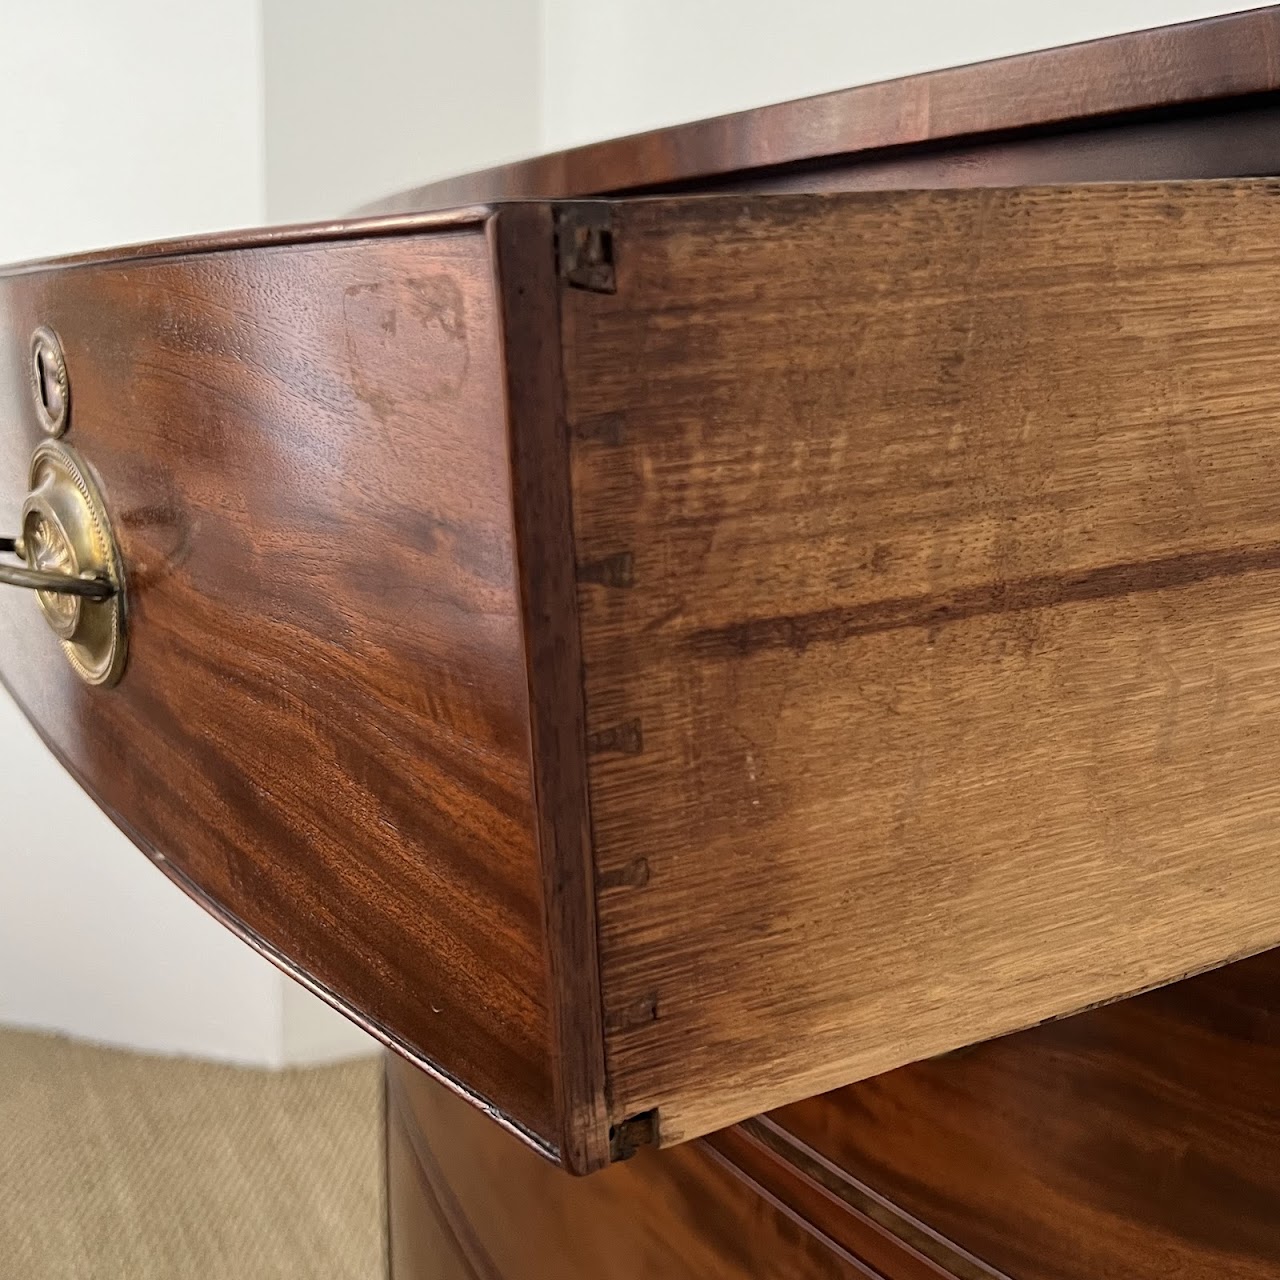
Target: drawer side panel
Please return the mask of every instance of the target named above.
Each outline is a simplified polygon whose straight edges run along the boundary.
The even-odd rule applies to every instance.
[[[1280,944],[1280,263],[1280,189],[1273,181],[1205,184],[646,201],[612,206],[613,293],[566,286],[563,319],[607,1055],[613,1119],[658,1108],[660,1142],[673,1143],[780,1104]]]

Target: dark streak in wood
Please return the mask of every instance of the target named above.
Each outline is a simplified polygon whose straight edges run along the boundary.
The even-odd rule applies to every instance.
[[[648,861],[644,858],[639,858],[619,868],[609,870],[597,878],[598,888],[602,891],[626,888],[630,889],[641,888],[648,884],[650,872]]]
[[[576,439],[593,440],[607,446],[618,447],[626,442],[626,425],[625,418],[619,414],[607,414],[594,418],[586,419],[572,424],[572,433]]]
[[[1280,541],[1257,546],[1200,552],[1103,566],[1070,574],[1049,575],[980,585],[939,595],[879,600],[851,608],[820,610],[796,616],[754,618],[719,628],[700,629],[689,634],[687,644],[693,655],[707,659],[726,654],[744,655],[781,647],[801,654],[813,644],[838,643],[852,638],[911,628],[931,630],[989,615],[1009,614],[1197,585],[1209,580],[1280,569]]]
[[[657,1021],[659,1016],[657,995],[651,994],[639,999],[627,1006],[606,1011],[605,1018],[606,1031],[616,1032],[648,1025]]]
[[[569,421],[625,416],[625,445],[573,436],[573,509],[579,562],[632,552],[635,589],[579,589],[597,874],[604,884],[642,857],[652,872],[644,891],[599,896],[600,953],[606,1009],[626,1011],[657,993],[660,1019],[609,1018],[605,1031],[612,1117],[658,1105],[663,1143],[677,1143],[796,1097],[1107,1000],[1280,943],[1270,760],[1279,741],[1274,607],[1280,564],[1273,449],[1280,399],[1274,360],[1279,182],[1236,182],[617,201],[612,222],[622,244],[615,296],[564,290],[561,307]],[[627,752],[620,725],[643,723],[643,750]]]

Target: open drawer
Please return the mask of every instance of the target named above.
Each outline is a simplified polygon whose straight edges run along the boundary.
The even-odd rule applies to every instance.
[[[0,623],[3,679],[68,768],[158,865],[283,967],[571,1169],[587,1172],[646,1140],[670,1145],[783,1103],[1280,944],[1280,183],[1261,180],[1026,189],[536,203],[171,244],[15,269],[0,280],[0,512],[33,569],[98,581],[100,599],[8,591]],[[91,565],[71,526],[87,501],[100,503],[105,560]],[[98,668],[78,649],[107,635],[119,646]]]

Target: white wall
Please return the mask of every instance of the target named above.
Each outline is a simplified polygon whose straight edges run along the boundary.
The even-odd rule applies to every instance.
[[[0,261],[262,222],[265,214],[261,17],[258,0],[176,3],[169,0],[67,0],[46,4],[0,1]],[[0,1022],[50,1029],[138,1048],[271,1065],[344,1053],[366,1043],[360,1035],[223,929],[163,877],[120,835],[55,762],[7,697],[0,692]],[[0,608],[29,606],[5,594]]]
[[[57,1031],[152,1051],[270,1064],[280,1058],[280,975],[178,891],[113,827],[54,760],[7,696],[0,695],[0,805],[4,834],[0,854],[0,1022]]]
[[[543,148],[553,149],[860,84],[1139,29],[1262,6],[1239,0],[1215,3],[1200,0],[760,0],[546,0],[543,54]]]
[[[0,0],[0,228],[0,260],[59,253],[95,246],[256,222],[263,212],[259,0],[220,0],[216,3],[174,3],[163,0]]]
[[[535,153],[540,144],[541,11],[537,0],[263,0],[266,114],[266,208],[270,222],[329,218],[407,186]]]

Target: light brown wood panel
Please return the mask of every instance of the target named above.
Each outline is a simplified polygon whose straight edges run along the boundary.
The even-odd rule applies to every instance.
[[[565,287],[563,320],[610,1099],[614,1119],[658,1107],[659,1141],[668,1145],[774,1105],[1150,986],[1280,941],[1280,300],[1280,184],[1265,182],[639,202],[612,206],[615,293]]]

